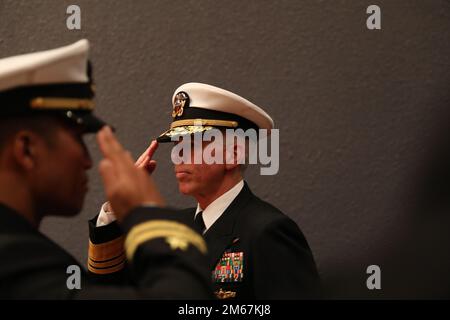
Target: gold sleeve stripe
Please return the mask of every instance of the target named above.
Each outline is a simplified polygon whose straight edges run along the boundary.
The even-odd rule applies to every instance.
[[[89,245],[88,254],[90,260],[100,262],[104,262],[111,259],[115,258],[124,253],[124,235],[117,238],[108,242],[103,243],[99,244],[95,244],[89,241]]]
[[[111,259],[104,261],[95,261],[90,258],[89,259],[88,264],[93,267],[96,268],[106,268],[114,266],[120,263],[125,261],[125,252],[122,253],[122,254],[112,259]]]
[[[96,268],[92,266],[88,263],[88,270],[93,273],[96,274],[110,274],[116,272],[117,272],[123,269],[125,265],[125,261],[122,261],[122,262],[114,266],[107,268],[101,269],[103,268]]]
[[[88,99],[65,98],[47,97],[37,97],[30,101],[30,105],[32,109],[57,109],[92,110],[94,109],[94,103],[92,100]]]
[[[202,236],[187,226],[177,222],[166,220],[154,220],[137,225],[129,232],[125,242],[125,247],[128,259],[131,261],[137,248],[143,243],[158,238],[165,238],[168,243],[178,243],[178,248],[183,249],[186,247],[180,244],[191,244],[204,254],[206,254],[207,250],[206,244]],[[176,249],[172,246],[171,244],[172,249]]]
[[[119,255],[109,259],[103,260],[95,260],[91,258],[88,259],[91,261],[97,263],[105,263],[115,259],[123,255],[124,255],[125,250],[124,252],[123,250]]]

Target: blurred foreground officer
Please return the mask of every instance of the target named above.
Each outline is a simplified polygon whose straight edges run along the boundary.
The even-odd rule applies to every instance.
[[[178,214],[168,209],[158,208],[162,201],[154,184],[146,172],[135,167],[128,153],[121,147],[108,127],[102,128],[104,123],[93,115],[93,92],[87,57],[89,45],[85,39],[68,46],[53,50],[8,58],[0,59],[0,299],[144,298],[208,298],[210,290],[205,257],[206,247],[202,237],[181,220]],[[81,290],[70,290],[67,286],[68,278],[67,267],[79,264],[72,256],[37,230],[42,218],[49,215],[72,216],[81,211],[88,182],[86,171],[92,167],[92,162],[82,139],[82,135],[98,131],[97,139],[104,158],[100,163],[99,169],[103,179],[106,194],[126,237],[124,253],[130,262],[134,287],[117,287],[96,285],[89,280],[86,271],[81,272]],[[124,257],[116,257],[116,262]]]
[[[320,283],[312,253],[306,240],[296,223],[278,209],[254,195],[243,178],[244,165],[239,164],[238,149],[249,148],[241,143],[231,143],[231,148],[224,139],[223,154],[224,158],[222,163],[186,163],[176,164],[174,168],[180,192],[195,198],[198,203],[197,208],[186,209],[182,212],[196,222],[202,231],[209,250],[209,267],[216,296],[220,299],[297,299],[318,297]],[[178,88],[173,94],[173,120],[169,129],[158,138],[158,142],[171,142],[175,136],[181,138],[201,134],[213,129],[217,129],[223,132],[227,129],[262,129],[271,130],[274,122],[269,115],[260,108],[247,100],[231,92],[210,85],[198,83],[187,83]],[[113,244],[119,236],[117,224],[111,222],[112,215],[106,203],[98,216],[91,221],[90,231],[91,241],[100,233],[109,241],[106,246]],[[153,144],[136,164],[145,167],[151,166],[151,157],[155,144]],[[90,252],[90,256],[98,256],[104,249],[97,244]],[[209,146],[211,140],[202,140],[201,151]],[[193,161],[195,147],[192,147],[190,157]],[[225,159],[235,159],[227,164]],[[246,152],[240,152],[241,157]]]

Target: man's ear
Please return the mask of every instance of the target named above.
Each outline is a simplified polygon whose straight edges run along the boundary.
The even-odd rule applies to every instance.
[[[245,150],[241,143],[233,143],[233,145],[231,146],[227,146],[226,149],[226,164],[226,168],[227,170],[231,170],[237,167],[245,162]]]
[[[14,137],[12,143],[12,149],[14,158],[17,164],[23,168],[27,170],[33,169],[36,164],[36,160],[37,152],[39,141],[39,137],[34,133],[30,131],[24,130],[20,130]]]

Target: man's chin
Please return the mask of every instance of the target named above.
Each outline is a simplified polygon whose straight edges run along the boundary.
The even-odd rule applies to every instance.
[[[179,182],[178,184],[179,192],[184,195],[188,195],[192,194],[192,187],[187,183]]]

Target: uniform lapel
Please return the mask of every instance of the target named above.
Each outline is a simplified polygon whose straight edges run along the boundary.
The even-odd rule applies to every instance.
[[[239,212],[243,209],[250,198],[251,193],[246,183],[238,195],[220,217],[207,231],[204,235],[208,248],[210,259],[210,269],[214,269],[217,263],[222,256],[227,247],[231,245],[233,240],[239,236],[235,227],[239,216]]]

